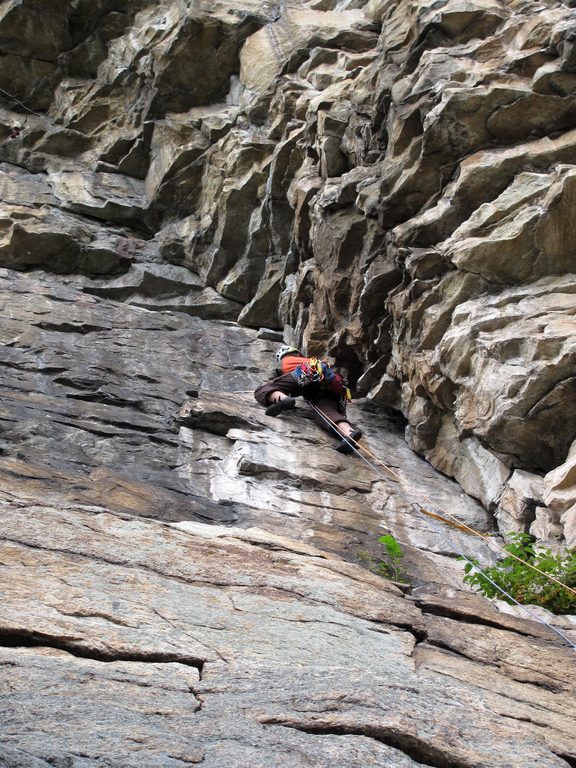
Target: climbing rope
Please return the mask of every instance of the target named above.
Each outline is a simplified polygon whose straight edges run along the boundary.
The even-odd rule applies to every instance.
[[[443,521],[462,529],[471,534],[488,541],[489,545],[498,550],[508,557],[511,557],[521,563],[522,563],[549,580],[554,582],[576,596],[576,590],[535,566],[525,561],[502,547],[494,541],[486,534],[479,532],[462,522],[457,520],[455,516],[442,508],[429,497],[425,495],[420,496],[426,501],[439,509],[452,520],[445,520]],[[383,466],[400,482],[404,479],[381,460],[373,454],[367,449],[362,446],[357,446],[363,450],[377,462]],[[442,517],[431,512],[418,504],[419,511],[432,517],[442,519]]]
[[[6,97],[11,101],[16,103],[28,112],[45,121],[49,121],[46,115],[35,111],[29,107],[21,101],[16,97],[4,89],[0,88],[0,94]]]
[[[495,588],[521,609],[533,620],[545,626],[557,635],[574,650],[576,650],[576,644],[560,630],[522,604],[496,583],[478,566],[458,549],[445,534],[436,520],[440,520],[481,538],[491,546],[521,562],[576,595],[575,590],[541,570],[518,557],[513,555],[493,541],[485,534],[480,533],[460,521],[455,524],[450,520],[424,509],[421,505],[416,504],[417,510],[431,519],[431,523],[444,539],[455,554],[465,560]],[[388,483],[389,478],[359,451],[363,451],[384,467],[399,482],[403,482],[403,478],[382,461],[355,440],[348,438],[353,451],[370,467],[375,471]],[[339,433],[336,423],[328,417],[312,402],[308,400],[308,402],[316,413],[334,430]],[[426,501],[434,506],[450,519],[455,517],[427,496],[422,496]],[[413,504],[404,492],[398,491],[412,506]]]

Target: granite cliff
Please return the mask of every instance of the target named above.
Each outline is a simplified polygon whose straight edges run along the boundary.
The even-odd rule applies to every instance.
[[[573,652],[545,626],[463,590],[457,552],[491,559],[490,544],[421,512],[445,510],[480,533],[528,531],[552,548],[576,545],[576,297],[573,206],[576,195],[576,10],[572,2],[524,0],[288,0],[276,3],[247,0],[6,0],[0,8],[0,574],[1,765],[13,768],[98,768],[210,766],[436,766],[440,768],[563,768],[575,765]],[[362,428],[375,466],[338,455],[305,406],[272,421],[251,397],[281,340],[333,359],[354,385],[352,417]],[[365,567],[381,557],[377,537],[388,530],[402,543],[409,586],[383,580]],[[575,641],[571,618],[538,614]]]

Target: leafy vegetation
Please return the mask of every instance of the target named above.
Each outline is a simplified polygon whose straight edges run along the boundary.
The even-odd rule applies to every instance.
[[[359,552],[358,556],[364,563],[369,570],[388,579],[401,583],[405,583],[406,579],[401,569],[401,562],[404,554],[400,545],[392,534],[387,534],[378,538],[379,543],[383,545],[383,551],[382,560],[376,560],[365,552]]]
[[[496,597],[512,604],[511,600],[500,592],[499,587],[507,592],[520,603],[541,606],[557,614],[576,613],[576,595],[561,585],[546,577],[546,573],[573,589],[576,589],[576,550],[569,550],[564,554],[556,554],[547,549],[536,549],[532,535],[523,533],[508,534],[511,540],[504,548],[510,555],[503,558],[494,565],[482,568],[483,574],[475,569],[481,567],[477,559],[471,557],[465,566],[464,581],[472,586],[487,597]],[[529,566],[534,566],[544,573],[540,573]]]
[[[387,534],[378,538],[379,543],[383,544],[384,558],[380,563],[380,570],[382,574],[395,581],[402,582],[404,579],[401,569],[401,562],[404,554],[398,542],[392,534]]]

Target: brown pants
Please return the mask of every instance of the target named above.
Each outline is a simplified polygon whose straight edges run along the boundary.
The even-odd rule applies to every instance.
[[[295,397],[302,396],[311,401],[321,413],[325,415],[328,419],[337,424],[347,420],[345,409],[340,404],[339,396],[323,391],[314,385],[303,387],[298,384],[290,372],[261,385],[254,392],[255,399],[266,408],[269,404],[268,397],[273,391],[279,391],[289,396]],[[335,433],[334,428],[321,417],[315,410],[314,417],[317,424],[330,433]],[[338,409],[343,408],[344,413]]]

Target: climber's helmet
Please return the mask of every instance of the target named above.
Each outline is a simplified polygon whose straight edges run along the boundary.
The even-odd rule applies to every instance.
[[[292,346],[282,346],[277,350],[276,355],[276,359],[278,363],[287,355],[300,355],[300,351],[296,348]]]

